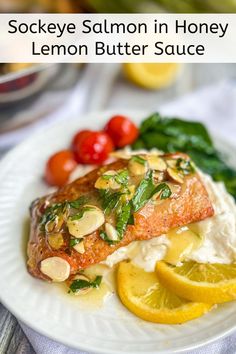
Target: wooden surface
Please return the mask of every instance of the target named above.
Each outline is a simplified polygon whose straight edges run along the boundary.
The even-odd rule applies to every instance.
[[[122,75],[118,75],[112,84],[112,88],[101,106],[97,105],[98,109],[117,106],[117,102],[120,102],[120,106],[124,108],[134,108],[151,109],[170,100],[192,91],[204,85],[216,83],[221,80],[229,78],[236,79],[236,64],[188,64],[183,67],[183,72],[180,79],[175,85],[168,89],[162,91],[150,92],[140,89],[126,82]],[[33,354],[35,353],[20,327],[16,319],[0,304],[0,354]],[[0,152],[0,156],[6,152],[4,151]],[[96,104],[91,108],[96,109]],[[132,94],[129,98],[130,91]]]

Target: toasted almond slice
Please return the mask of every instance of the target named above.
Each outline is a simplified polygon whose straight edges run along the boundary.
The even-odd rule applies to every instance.
[[[91,207],[91,210],[85,211],[83,215],[80,219],[76,220],[68,219],[67,224],[69,232],[71,235],[77,238],[81,238],[87,235],[92,233],[105,223],[105,219],[104,215],[102,211],[102,210],[95,206],[87,205],[83,206],[86,207]]]
[[[107,179],[106,176],[114,176],[118,173],[114,170],[108,170],[110,171],[106,171],[103,175],[99,177],[95,183],[95,188],[100,189],[107,189],[109,188],[114,189],[118,189],[120,188],[120,184],[116,182],[114,178],[110,177],[112,178]]]
[[[184,180],[180,175],[178,172],[171,168],[167,168],[168,175],[175,181],[178,183],[182,184],[184,181]]]
[[[90,287],[85,287],[87,288],[83,288],[73,293],[73,295],[77,296],[80,295],[84,295],[91,291],[93,289]],[[78,274],[73,278],[72,283],[75,280],[84,280],[90,282],[90,279],[84,275],[80,274]]]
[[[48,242],[50,246],[54,249],[56,249],[56,250],[61,248],[61,247],[64,243],[63,235],[60,233],[51,233],[53,234],[49,234],[47,237]]]
[[[134,160],[130,159],[128,166],[129,170],[132,173],[130,174],[137,175],[143,175],[147,172],[148,168],[147,163],[143,164],[140,163]]]
[[[165,177],[165,173],[164,172],[154,171],[153,176],[156,182],[160,182],[164,181]]]
[[[65,215],[61,214],[57,216],[56,217],[53,221],[48,221],[45,226],[45,229],[47,233],[51,233],[54,232],[56,233],[60,231],[64,222],[64,216]]]
[[[176,164],[177,160],[175,159],[167,159],[166,162],[168,167],[173,168],[171,169],[175,169],[176,168]]]
[[[147,160],[148,160],[149,167],[154,170],[161,171],[165,171],[167,167],[165,162],[162,158],[157,156],[151,155],[152,156],[148,156]]]
[[[128,200],[132,199],[133,195],[134,197],[135,189],[136,189],[135,185],[131,185],[129,186],[128,187],[129,192],[128,196]]]
[[[95,183],[95,188],[100,189],[107,189],[111,186],[108,185],[110,185],[110,181],[108,179],[104,179],[102,176],[98,178]]]
[[[73,247],[78,253],[83,254],[85,251],[84,243],[82,240],[81,242],[77,244],[74,246]]]
[[[118,232],[117,231],[110,223],[106,223],[105,226],[105,231],[109,239],[113,241],[117,241],[119,238]]]
[[[132,185],[128,186],[128,192],[122,195],[121,197],[121,201],[124,203],[128,202],[129,201],[133,198],[135,191],[135,185]]]
[[[50,257],[43,260],[40,264],[40,269],[42,273],[46,275],[55,282],[62,282],[66,280],[69,276],[70,272],[70,266],[68,262],[64,259],[60,257],[54,256],[55,257]]]

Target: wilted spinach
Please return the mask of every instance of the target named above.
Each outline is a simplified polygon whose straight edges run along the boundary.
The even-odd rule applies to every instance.
[[[211,175],[215,181],[223,181],[229,193],[231,193],[236,200],[236,171],[225,162],[221,153],[217,151],[207,130],[202,123],[187,121],[177,118],[170,118],[162,117],[159,113],[154,113],[142,122],[140,129],[140,136],[133,146],[134,149],[144,148],[148,149],[157,148],[166,152],[171,152],[180,151],[185,152],[190,155],[190,156],[197,166],[205,172]]]

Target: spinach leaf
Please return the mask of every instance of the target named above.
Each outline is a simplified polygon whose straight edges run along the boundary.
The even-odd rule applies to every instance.
[[[95,280],[93,281],[89,281],[82,279],[77,279],[72,282],[69,288],[70,289],[69,292],[73,291],[72,292],[74,293],[82,289],[89,288],[98,288],[100,285],[102,280],[102,276],[96,276]]]
[[[84,207],[76,214],[70,217],[70,218],[72,221],[81,219],[83,216],[85,212],[94,210],[96,208],[94,207],[86,206]]]
[[[82,196],[76,200],[72,201],[69,202],[70,207],[77,209],[78,209],[88,201],[88,198],[84,196]]]
[[[112,210],[116,208],[119,203],[120,199],[120,197],[124,194],[120,192],[115,192],[113,193],[108,190],[99,190],[99,193],[102,204],[102,207],[105,213],[107,214],[111,213]]]
[[[214,149],[211,139],[204,125],[198,122],[192,122],[186,121],[176,118],[169,118],[161,117],[159,113],[155,113],[148,118],[141,124],[140,132],[140,136],[144,141],[146,146],[148,142],[150,146],[154,143],[162,146],[163,147],[167,147],[173,151],[179,150],[184,151],[184,149],[188,148],[196,149],[208,153],[212,153]],[[161,141],[158,143],[158,139]]]
[[[160,197],[161,200],[166,199],[170,197],[172,193],[170,188],[167,183],[162,183],[158,185],[154,190],[152,194],[152,196],[156,193],[160,192],[161,190]]]
[[[122,239],[127,226],[128,222],[130,218],[131,212],[131,206],[129,202],[121,207],[121,210],[117,217],[116,229],[119,235],[120,239]]]
[[[133,197],[131,201],[132,205],[132,208],[134,212],[138,211],[141,208],[146,204],[148,200],[152,197],[155,186],[153,180],[153,171],[151,170],[149,170],[147,174],[143,180],[142,180],[137,188]]]
[[[125,186],[127,186],[128,182],[129,174],[128,175],[128,171],[129,170],[125,169],[120,171],[114,176],[114,180],[119,184]]]

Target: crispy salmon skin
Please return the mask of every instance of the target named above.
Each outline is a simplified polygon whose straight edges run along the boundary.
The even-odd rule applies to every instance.
[[[140,155],[127,159],[120,159],[110,164],[97,168],[84,176],[65,186],[54,193],[39,199],[32,203],[30,211],[31,215],[31,228],[28,246],[28,270],[34,276],[42,279],[51,280],[50,276],[42,271],[41,262],[46,259],[53,257],[59,257],[68,263],[69,269],[69,276],[104,260],[117,249],[137,240],[147,240],[166,233],[171,229],[202,220],[213,215],[214,211],[206,189],[188,156],[180,153],[157,156]]]

